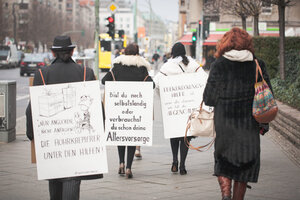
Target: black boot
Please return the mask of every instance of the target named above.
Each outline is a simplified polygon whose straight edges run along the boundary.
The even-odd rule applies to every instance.
[[[187,173],[187,169],[186,171],[185,165],[180,163],[180,174],[182,175],[186,175]]]
[[[174,172],[178,172],[178,161],[177,163],[176,161],[172,163],[171,171]]]

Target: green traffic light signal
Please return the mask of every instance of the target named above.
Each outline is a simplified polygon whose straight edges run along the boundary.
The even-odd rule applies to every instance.
[[[197,39],[197,32],[193,32],[192,36],[192,40],[194,43]]]
[[[196,39],[196,36],[193,36],[192,39],[192,41],[196,41],[197,37]]]

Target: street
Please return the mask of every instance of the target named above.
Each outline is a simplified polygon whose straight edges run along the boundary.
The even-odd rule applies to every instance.
[[[81,199],[86,200],[94,200],[99,199],[103,200],[126,199],[130,200],[135,199],[170,199],[174,200],[191,199],[200,200],[211,199],[216,200],[221,198],[217,180],[213,175],[213,148],[206,152],[199,152],[190,150],[187,159],[186,165],[188,173],[184,176],[177,174],[172,174],[170,170],[171,167],[172,157],[169,139],[164,139],[163,132],[163,124],[161,115],[159,98],[155,94],[154,107],[153,147],[142,147],[141,151],[143,156],[143,160],[135,160],[133,164],[133,179],[130,180],[117,174],[118,168],[118,155],[116,147],[107,147],[108,163],[109,173],[104,175],[104,179],[89,181],[82,181],[81,188]],[[34,200],[49,199],[48,189],[48,185],[47,181],[38,181],[37,176],[36,165],[30,163],[30,143],[25,134],[25,119],[24,114],[29,98],[28,77],[19,77],[19,69],[0,70],[0,80],[17,80],[17,137],[16,141],[6,144],[0,142],[0,200]],[[300,181],[299,177],[300,171],[299,167],[290,160],[272,139],[274,130],[271,130],[265,137],[261,137],[261,170],[258,184],[249,183],[253,188],[247,191],[245,200],[294,200],[299,199],[300,193]],[[200,139],[196,139],[191,142],[197,144]],[[105,73],[100,73],[101,77]]]

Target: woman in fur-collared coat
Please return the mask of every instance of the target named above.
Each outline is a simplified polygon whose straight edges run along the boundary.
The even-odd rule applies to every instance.
[[[223,200],[231,200],[231,183],[234,179],[233,200],[242,200],[246,191],[247,182],[257,182],[260,168],[260,131],[262,131],[258,122],[256,122],[252,115],[252,105],[255,91],[254,89],[256,69],[254,50],[251,36],[244,30],[238,28],[234,28],[223,36],[217,48],[216,56],[217,60],[211,65],[211,69],[207,84],[204,93],[204,101],[206,105],[215,106],[215,113],[214,120],[216,133],[215,148],[214,156],[215,160],[214,175],[217,176],[221,189]],[[264,78],[271,89],[270,82],[263,61],[258,61],[262,70]]]
[[[125,50],[125,55],[121,55],[113,60],[113,67],[110,72],[107,73],[102,80],[102,84],[105,84],[106,81],[149,81],[154,82],[150,76],[149,76],[148,72],[151,68],[150,63],[146,61],[147,60],[139,55],[139,46],[133,43],[128,45]],[[133,177],[131,169],[133,159],[136,147],[134,146],[127,146],[127,152],[126,175],[127,179]],[[118,146],[119,160],[120,161],[119,174],[125,174],[125,146]],[[153,82],[153,89],[155,87]]]

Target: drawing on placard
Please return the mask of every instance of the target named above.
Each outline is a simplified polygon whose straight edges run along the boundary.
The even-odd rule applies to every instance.
[[[92,126],[90,121],[91,119],[91,115],[89,109],[92,104],[93,100],[89,95],[83,95],[80,97],[79,108],[80,106],[80,111],[75,113],[74,118],[75,118],[76,126],[76,132],[79,133],[83,132],[84,131],[88,131],[89,133],[94,132],[94,130]]]
[[[50,90],[45,89],[45,94],[41,96],[38,97],[39,109],[39,115],[45,117],[51,117],[67,109],[68,109],[72,108],[75,104],[75,99],[76,95],[75,88],[69,86],[65,88],[63,88],[58,92],[55,93]]]

